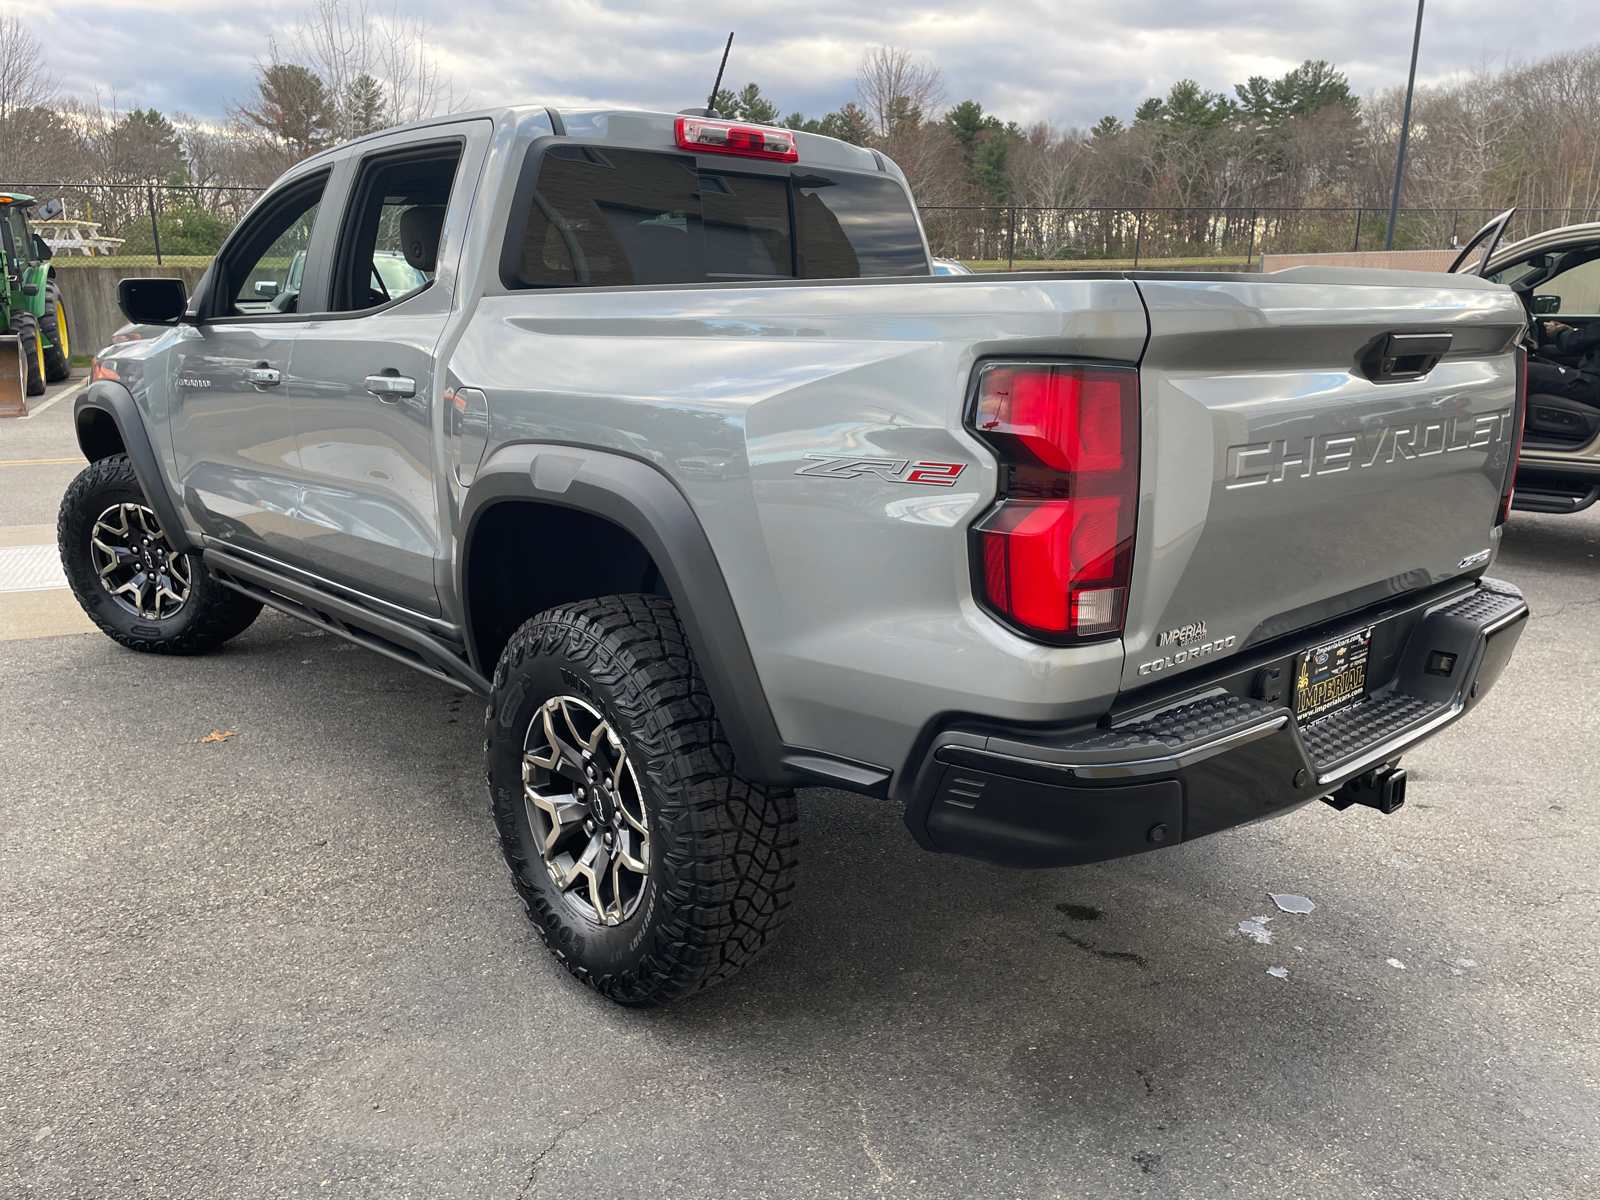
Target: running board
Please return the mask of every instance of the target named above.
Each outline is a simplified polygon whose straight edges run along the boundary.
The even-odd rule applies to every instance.
[[[447,643],[381,614],[225,552],[208,548],[203,553],[205,564],[221,583],[270,607],[342,637],[457,688],[486,698],[492,685],[454,652]]]
[[[1585,491],[1563,492],[1544,491],[1531,488],[1517,488],[1513,494],[1512,508],[1517,511],[1566,515],[1583,511],[1600,499],[1600,485],[1595,485]]]

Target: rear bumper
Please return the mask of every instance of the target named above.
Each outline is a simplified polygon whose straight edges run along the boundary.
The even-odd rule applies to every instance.
[[[1244,668],[1106,728],[1059,733],[949,729],[936,736],[922,762],[905,818],[914,836],[927,848],[1019,867],[1053,867],[1092,862],[1144,852],[1293,810],[1385,765],[1464,715],[1498,679],[1530,614],[1520,592],[1511,584],[1484,579],[1430,603],[1351,623],[1334,634],[1373,627],[1368,696],[1362,702],[1302,727],[1285,701],[1295,650],[1266,659],[1254,655]],[[1329,640],[1319,635],[1304,639],[1307,646]]]

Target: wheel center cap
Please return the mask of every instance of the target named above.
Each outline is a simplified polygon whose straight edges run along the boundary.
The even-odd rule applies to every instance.
[[[611,821],[611,803],[604,786],[604,781],[598,776],[593,761],[585,761],[585,771],[588,781],[584,789],[589,809],[595,821],[601,826],[608,826]]]

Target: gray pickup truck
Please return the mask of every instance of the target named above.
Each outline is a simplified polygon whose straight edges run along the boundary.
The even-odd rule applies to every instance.
[[[1517,589],[1487,577],[1508,508],[1522,420],[1524,308],[1508,289],[1475,277],[1305,269],[1265,276],[1101,273],[937,276],[902,173],[879,153],[819,136],[682,115],[524,107],[438,120],[362,138],[299,164],[258,201],[190,297],[177,280],[124,280],[120,301],[143,333],[103,352],[75,415],[88,466],[65,497],[58,530],[67,575],[89,616],[123,646],[160,654],[214,649],[271,606],[486,699],[488,799],[515,888],[549,948],[576,977],[623,1005],[655,1005],[728,977],[770,942],[791,900],[796,864],[796,786],[833,786],[900,804],[923,847],[1019,867],[1067,866],[1165,847],[1320,801],[1392,811],[1404,800],[1403,752],[1470,710],[1505,667],[1528,613]]]

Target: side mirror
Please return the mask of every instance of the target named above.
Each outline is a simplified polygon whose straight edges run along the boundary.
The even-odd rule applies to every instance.
[[[60,216],[64,210],[64,202],[58,198],[46,202],[37,209],[35,216],[40,220],[52,220]]]
[[[127,278],[119,281],[117,287],[118,306],[126,317],[135,324],[158,325],[177,324],[187,309],[187,293],[184,281],[174,278]]]
[[[1550,294],[1540,295],[1536,294],[1532,298],[1532,311],[1534,315],[1548,315],[1560,313],[1562,300],[1560,296]]]
[[[254,283],[254,291],[257,296],[269,298],[276,296],[280,286],[276,280],[261,280]]]

